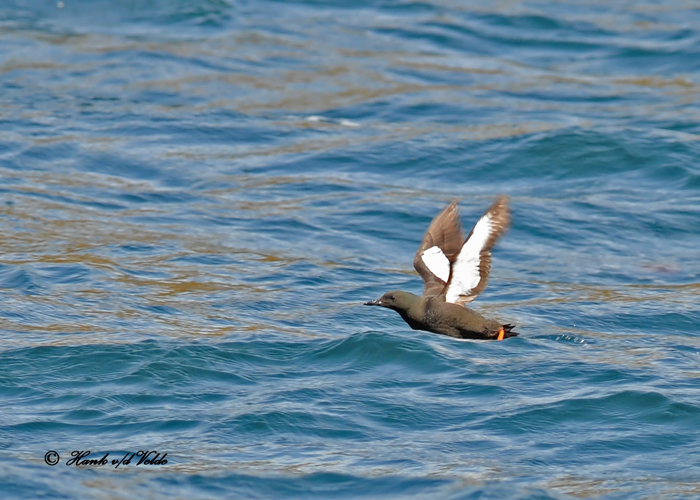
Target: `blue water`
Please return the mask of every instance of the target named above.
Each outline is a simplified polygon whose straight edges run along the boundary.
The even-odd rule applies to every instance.
[[[628,2],[278,1],[194,0],[3,0],[0,7],[0,476],[3,498],[336,498],[433,499],[700,498],[700,9],[683,0]],[[517,324],[520,337],[501,342],[461,341],[409,329],[394,312],[360,305],[390,289],[423,290],[411,261],[429,221],[450,201],[459,197],[465,226],[470,227],[499,192],[511,196],[513,226],[495,248],[489,288],[471,305],[486,316]],[[66,466],[74,450],[114,459],[146,449],[168,454],[161,465]],[[61,456],[55,467],[45,463],[48,450]]]

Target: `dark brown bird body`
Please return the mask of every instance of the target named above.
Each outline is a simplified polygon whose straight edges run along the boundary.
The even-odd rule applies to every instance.
[[[498,340],[519,335],[511,330],[514,326],[485,318],[465,305],[476,297],[486,286],[491,264],[490,249],[509,223],[509,215],[506,197],[499,197],[479,221],[465,241],[455,201],[433,220],[414,259],[414,266],[425,282],[424,294],[420,297],[409,292],[399,291],[388,292],[378,299],[364,304],[381,306],[397,311],[412,329],[428,331],[463,339],[485,339]]]

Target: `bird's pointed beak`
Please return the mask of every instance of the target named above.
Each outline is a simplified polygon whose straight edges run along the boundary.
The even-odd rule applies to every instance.
[[[369,301],[364,303],[364,305],[369,305],[380,306],[381,304],[380,299],[376,299],[376,300]]]

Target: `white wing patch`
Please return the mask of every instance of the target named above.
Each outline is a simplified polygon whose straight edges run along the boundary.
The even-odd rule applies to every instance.
[[[421,257],[428,270],[445,283],[448,281],[450,274],[450,264],[448,259],[443,252],[438,246],[433,246],[422,253]]]
[[[460,295],[465,295],[479,284],[481,278],[479,270],[480,260],[480,254],[493,230],[492,215],[488,212],[478,221],[471,235],[463,246],[456,260],[452,266],[452,279],[446,294],[446,302],[455,303]]]

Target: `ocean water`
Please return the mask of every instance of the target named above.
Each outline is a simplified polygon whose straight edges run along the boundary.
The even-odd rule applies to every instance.
[[[0,8],[0,479],[3,498],[150,498],[615,499],[700,498],[700,9],[695,1],[365,1],[107,0],[2,0]],[[500,192],[510,196],[514,223],[495,248],[490,285],[472,306],[482,314],[518,325],[519,337],[502,342],[462,341],[409,329],[395,312],[360,305],[390,289],[423,290],[411,261],[429,221],[450,201],[458,199],[468,229]],[[141,451],[157,451],[159,464],[123,460]],[[70,461],[81,450],[107,463],[77,466]]]

